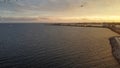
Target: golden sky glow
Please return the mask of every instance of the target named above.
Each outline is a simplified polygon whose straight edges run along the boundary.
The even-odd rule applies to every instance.
[[[6,3],[2,2],[5,0],[0,0],[0,15],[3,20],[7,20],[3,18],[6,18],[7,16],[7,19],[10,18],[9,20],[15,20],[15,21],[24,19],[25,21],[26,17],[28,21],[29,20],[31,19],[32,16],[32,20],[36,21],[45,22],[86,22],[93,22],[100,21],[107,22],[108,21],[113,22],[119,22],[120,20],[120,0],[18,0],[17,2],[14,0],[12,0]],[[18,18],[17,19],[17,20],[14,19]],[[29,17],[30,19],[28,19]],[[19,18],[21,19],[18,19]]]
[[[76,22],[116,22],[120,21],[120,16],[87,16],[83,17],[49,17],[42,19],[44,18],[39,18],[38,16],[37,21],[50,22],[48,21],[53,22],[73,22],[71,23]]]

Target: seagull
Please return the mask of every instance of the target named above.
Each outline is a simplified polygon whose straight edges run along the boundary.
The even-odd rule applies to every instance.
[[[84,5],[80,5],[80,7],[84,7]]]
[[[80,7],[84,7],[87,3],[88,2],[84,2],[84,3],[80,5]]]

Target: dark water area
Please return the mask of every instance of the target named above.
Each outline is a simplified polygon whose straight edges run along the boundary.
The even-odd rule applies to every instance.
[[[90,28],[78,27],[60,26],[56,26],[40,24],[0,24],[0,68],[120,68],[120,66],[117,61],[116,61],[112,55],[111,48],[110,44],[108,39],[113,36],[116,36],[117,34],[113,32],[108,29],[102,28]]]

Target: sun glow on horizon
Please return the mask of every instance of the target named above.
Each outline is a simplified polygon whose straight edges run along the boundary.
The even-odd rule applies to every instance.
[[[39,17],[38,16],[37,21],[46,21],[50,22],[48,21],[53,22],[120,22],[120,16],[86,16],[82,17],[44,17],[46,18]]]

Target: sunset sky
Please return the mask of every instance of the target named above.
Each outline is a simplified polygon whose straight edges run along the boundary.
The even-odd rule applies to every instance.
[[[85,21],[89,22],[94,21],[114,21],[112,22],[120,21],[120,0],[16,0],[9,0],[5,2],[5,0],[0,0],[0,18],[6,21],[20,21],[18,20],[27,21],[32,21],[49,22],[80,22]]]

